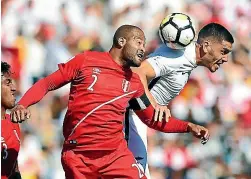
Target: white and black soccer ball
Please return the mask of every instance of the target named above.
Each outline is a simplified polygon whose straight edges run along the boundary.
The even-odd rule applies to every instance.
[[[159,35],[163,43],[167,45],[169,47],[173,49],[183,49],[191,43],[195,37],[195,32],[191,19],[188,15],[181,13],[172,13],[164,18],[161,23],[159,29]]]

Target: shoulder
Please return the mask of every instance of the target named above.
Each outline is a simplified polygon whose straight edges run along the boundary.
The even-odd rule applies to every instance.
[[[164,70],[165,69],[178,69],[186,63],[186,61],[184,57],[183,56],[175,57],[176,58],[172,57],[169,57],[157,55],[155,56],[151,56],[151,57],[146,59],[147,62],[153,67],[154,67],[154,69]]]
[[[172,49],[163,44],[161,45],[153,52],[148,55],[148,58],[157,56],[166,57],[164,58],[171,59],[178,58],[184,55],[184,51],[186,50],[182,49]]]
[[[172,49],[168,47],[165,45],[161,45],[152,53],[148,55],[147,60],[147,61],[151,63],[156,62],[160,63],[159,64],[172,66],[173,65],[175,66],[183,63],[184,51],[183,49]]]
[[[82,60],[86,60],[94,58],[105,57],[106,53],[105,52],[91,51],[85,51],[83,52],[78,54],[71,58],[69,61],[75,59],[84,61]]]
[[[107,52],[92,51],[84,51],[86,52],[82,53],[85,57],[85,58],[89,59],[96,58],[100,58],[101,57],[102,58],[107,57]]]
[[[87,64],[92,65],[106,65],[109,60],[108,59],[110,58],[108,54],[108,52],[104,52],[92,51],[85,51],[83,54],[83,55],[85,59],[85,66],[86,64],[89,65]]]

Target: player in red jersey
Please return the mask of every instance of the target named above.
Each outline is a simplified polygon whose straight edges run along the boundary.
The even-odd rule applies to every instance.
[[[115,33],[113,40],[113,45],[109,52],[93,52],[87,51],[81,54],[77,55],[65,64],[59,64],[59,70],[39,81],[26,93],[12,112],[12,121],[19,122],[25,120],[26,108],[40,101],[47,92],[58,88],[70,82],[71,86],[68,105],[68,110],[65,117],[63,128],[63,132],[65,139],[62,154],[62,163],[65,173],[67,179],[76,179],[80,178],[95,179],[100,177],[106,179],[122,178],[129,179],[146,178],[136,162],[132,154],[128,149],[122,130],[125,111],[129,101],[131,106],[141,118],[144,123],[150,127],[165,132],[189,132],[190,129],[187,122],[177,120],[173,119],[162,123],[152,121],[154,114],[154,110],[144,92],[144,88],[137,74],[132,72],[130,66],[139,67],[144,57],[145,47],[145,37],[143,32],[139,27],[128,25],[122,25]]]
[[[10,116],[6,114],[6,110],[9,109],[13,108],[15,105],[15,93],[16,89],[11,77],[10,66],[9,64],[5,62],[1,62],[1,120],[1,174],[1,179],[20,179],[21,177],[20,173],[18,169],[18,164],[17,159],[20,146],[20,131],[19,124],[15,124],[10,121]]]

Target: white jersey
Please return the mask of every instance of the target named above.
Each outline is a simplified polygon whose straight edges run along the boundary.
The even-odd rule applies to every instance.
[[[195,44],[191,44],[184,50],[177,50],[171,49],[164,45],[160,46],[156,51],[151,54],[147,60],[151,65],[156,73],[156,77],[161,77],[156,83],[151,90],[151,93],[157,102],[159,104],[163,105],[167,105],[173,98],[177,96],[184,87],[188,80],[191,72],[196,66],[195,51]]]
[[[195,44],[190,45],[184,50],[175,50],[170,48],[163,44],[151,54],[148,56],[147,60],[153,68],[156,74],[156,78],[160,77],[158,81],[155,83],[150,91],[157,103],[163,105],[167,105],[172,99],[178,95],[183,88],[187,82],[191,72],[196,66],[195,49]],[[148,179],[150,179],[149,169],[147,163],[147,127],[138,117],[133,111],[130,111],[129,116],[129,135],[128,146],[134,155],[137,160],[142,166]]]

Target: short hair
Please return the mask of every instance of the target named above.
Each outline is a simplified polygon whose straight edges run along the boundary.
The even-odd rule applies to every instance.
[[[230,32],[223,26],[219,24],[215,23],[210,23],[206,25],[199,31],[198,38],[198,43],[200,43],[204,40],[211,38],[220,42],[224,40],[231,43],[234,43],[234,39]]]
[[[11,66],[6,62],[1,61],[1,71],[2,75],[5,74],[9,74],[12,72],[10,70]]]
[[[123,25],[119,27],[116,31],[113,37],[113,45],[117,46],[118,44],[118,42],[119,38],[123,37],[127,39],[131,36],[129,35],[133,35],[130,33],[134,30],[139,30],[143,32],[139,27],[132,25]]]

